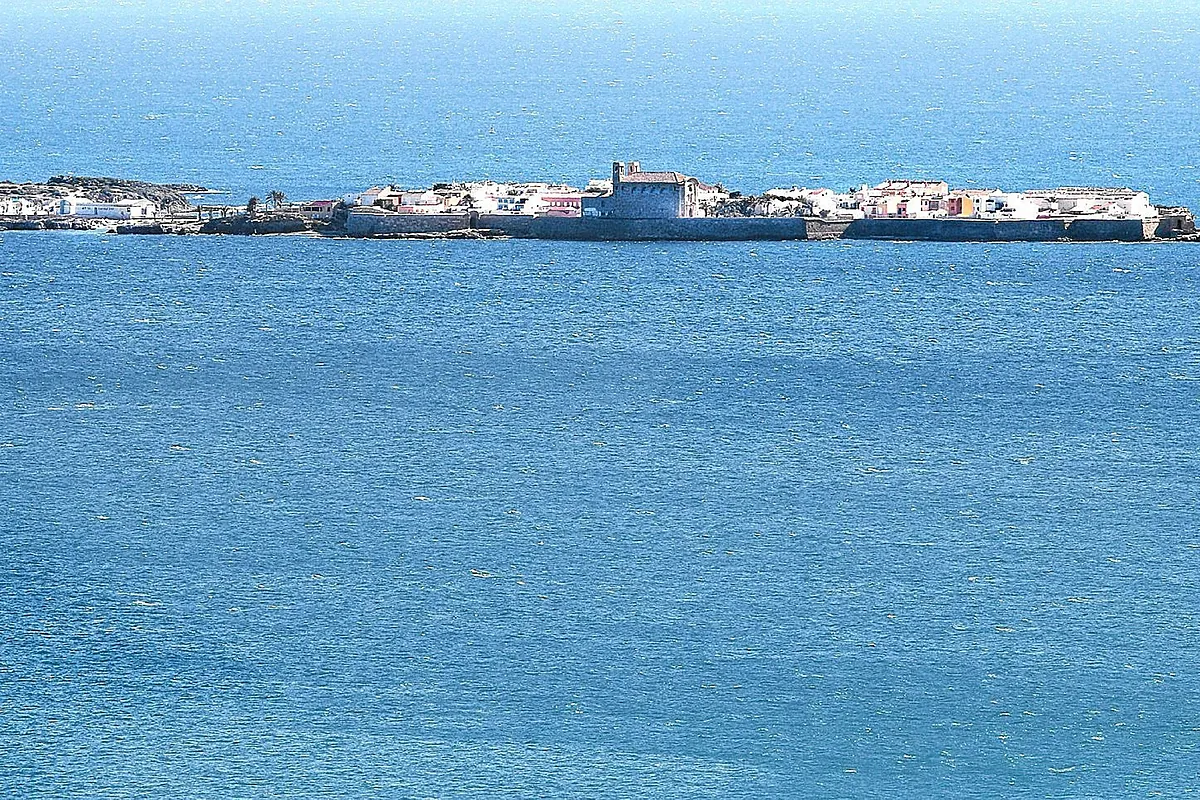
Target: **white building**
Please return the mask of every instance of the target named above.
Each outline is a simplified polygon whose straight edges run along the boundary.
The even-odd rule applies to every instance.
[[[548,214],[557,216],[566,215],[573,209],[578,210],[582,193],[576,188],[564,185],[541,182],[521,183],[497,183],[489,181],[466,184],[464,190],[470,196],[473,210],[486,214],[494,213],[531,215]]]
[[[984,203],[981,216],[1006,219],[1030,220],[1049,215],[1051,208],[1044,198],[1031,193],[995,191],[988,195]]]
[[[946,196],[950,190],[946,181],[918,180],[888,180],[874,187],[873,192],[882,195],[894,195],[906,197]]]
[[[308,219],[320,221],[331,221],[339,204],[338,200],[316,200],[300,203],[295,203],[290,205],[287,210]]]
[[[375,194],[373,205],[401,213],[438,213],[447,210],[444,196],[431,190],[412,190],[384,189]]]
[[[58,215],[90,218],[123,220],[152,218],[157,216],[157,206],[150,201],[142,199],[111,202],[103,202],[72,196],[60,199],[57,211]]]
[[[447,210],[444,198],[432,190],[415,190],[402,192],[402,205],[400,209],[409,213],[438,213]]]
[[[496,213],[523,213],[527,202],[531,199],[531,195],[512,193],[514,194],[506,194],[496,197]]]
[[[889,180],[873,187],[863,186],[856,193],[856,201],[866,217],[928,217],[945,215],[945,200],[950,192],[946,181],[916,180]]]
[[[388,187],[379,186],[375,186],[359,194],[355,199],[355,204],[362,206],[370,206],[375,205],[381,194],[388,191]]]
[[[22,217],[49,216],[56,212],[57,206],[55,202],[34,198],[28,198],[21,196],[12,195],[0,197],[0,216]]]
[[[527,199],[522,208],[523,213],[535,215],[576,216],[581,206],[582,193],[579,189],[570,186],[557,184],[539,184],[527,195]]]
[[[1140,192],[1125,188],[1093,187],[1061,187],[1057,189],[1042,192],[1030,193],[1046,197],[1054,203],[1059,214],[1066,215],[1096,215],[1100,216],[1147,219],[1158,215],[1146,192]]]
[[[700,182],[697,187],[697,200],[700,216],[713,216],[717,207],[730,199],[730,192],[718,185],[710,185]]]
[[[802,190],[801,197],[810,207],[813,215],[826,217],[838,215],[840,203],[838,195],[830,189],[826,188]]]

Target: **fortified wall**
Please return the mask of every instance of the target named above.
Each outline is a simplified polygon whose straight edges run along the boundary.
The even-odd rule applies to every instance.
[[[1194,236],[1197,232],[1194,214],[1187,207],[1174,207],[1158,206],[1159,219],[1153,234],[1155,238],[1174,238],[1184,236]]]
[[[1160,222],[1135,219],[1043,219],[1033,220],[925,219],[880,218],[839,221],[798,217],[751,217],[634,219],[609,217],[557,217],[510,214],[405,214],[368,209],[352,212],[347,220],[346,234],[359,237],[431,234],[480,229],[515,238],[588,241],[730,241],[832,239],[899,240],[961,242],[1141,241],[1153,239]]]
[[[960,242],[1008,242],[1019,241],[1044,242],[1065,240],[1070,241],[1140,241],[1153,237],[1153,230],[1157,223],[1151,223],[1149,234],[1141,219],[1067,219],[1063,218],[1022,220],[944,219],[938,218],[920,219],[870,218],[855,220],[848,225],[842,238]]]
[[[433,234],[472,229],[486,230],[515,238],[587,241],[654,241],[659,240],[692,241],[784,240],[809,238],[808,224],[804,218],[679,218],[633,219],[593,217],[558,217],[511,214],[405,214],[368,209],[352,211],[347,220],[346,234],[357,237],[400,236],[418,234]],[[837,238],[843,224],[831,234],[823,228],[821,238]]]
[[[570,218],[536,217],[522,229],[501,222],[494,226],[515,237],[591,241],[727,241],[808,239],[808,229],[804,218],[680,218],[632,219],[593,217]]]
[[[388,211],[374,207],[353,208],[346,219],[346,233],[351,236],[363,237],[432,233],[446,233],[451,231],[466,230],[472,227],[472,215],[468,213],[446,214],[407,214]]]

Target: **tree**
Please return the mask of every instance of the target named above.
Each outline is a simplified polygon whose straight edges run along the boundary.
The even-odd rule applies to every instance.
[[[273,206],[277,210],[283,207],[287,200],[286,196],[282,191],[274,190],[268,194],[268,200]]]
[[[254,216],[257,211],[260,202],[258,196],[253,196],[249,198],[247,205],[247,216]]]

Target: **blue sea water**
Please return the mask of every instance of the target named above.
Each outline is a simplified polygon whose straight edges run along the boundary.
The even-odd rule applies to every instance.
[[[0,531],[0,794],[13,797],[845,797],[1180,797],[1197,790],[1200,749],[1200,393],[1199,252],[1188,245],[820,243],[634,244],[362,241],[4,233],[0,243]],[[781,183],[850,184],[903,172],[1008,186],[1123,182],[1200,207],[1195,160],[1198,34],[1179,7],[1002,3],[969,13],[927,3],[873,14],[867,6],[433,6],[65,3],[8,11],[0,20],[0,163],[10,179],[70,171],[209,183],[236,193],[336,194],[385,179],[411,183],[475,175],[586,178],[620,156],[757,189]]]

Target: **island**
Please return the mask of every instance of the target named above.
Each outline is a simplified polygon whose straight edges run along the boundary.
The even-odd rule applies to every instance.
[[[419,188],[375,186],[338,197],[291,201],[278,189],[240,204],[212,203],[213,190],[190,184],[157,184],[111,178],[59,176],[42,183],[0,183],[0,229],[49,230],[99,229],[127,235],[216,234],[242,235],[293,234],[385,239],[444,238],[515,238],[588,241],[704,241],[865,239],[966,242],[1049,241],[1200,241],[1193,213],[1185,207],[1154,204],[1146,192],[1124,187],[1063,187],[1018,191],[951,187],[944,180],[892,179],[839,192],[828,188],[785,187],[750,196],[676,171],[646,171],[633,161],[613,163],[611,174],[582,188],[547,182],[460,181]]]

